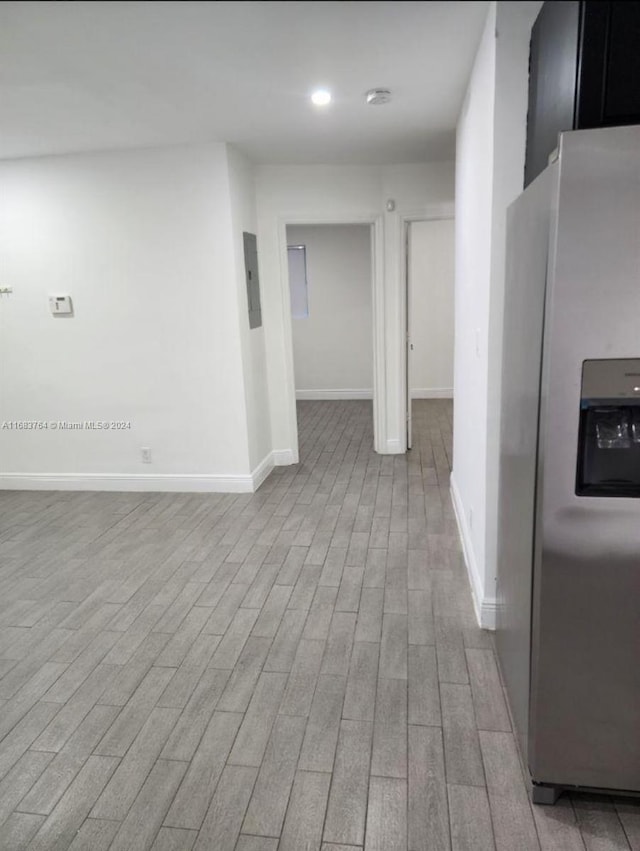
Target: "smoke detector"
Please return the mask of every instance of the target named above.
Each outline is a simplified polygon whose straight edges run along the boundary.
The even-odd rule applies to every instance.
[[[389,89],[377,88],[369,90],[366,94],[366,103],[372,105],[380,105],[388,103],[391,99],[391,93]]]

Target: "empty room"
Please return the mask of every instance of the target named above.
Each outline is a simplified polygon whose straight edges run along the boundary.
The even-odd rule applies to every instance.
[[[640,351],[637,340],[640,193],[640,2],[297,1],[8,0],[0,5],[0,843],[1,851],[640,851],[640,624]]]
[[[308,439],[317,451],[320,447],[328,460],[339,434],[346,428],[353,437],[356,430],[362,434],[362,451],[368,453],[373,445],[373,341],[372,292],[372,228],[368,224],[324,225],[289,225],[286,230],[292,326],[292,343],[300,451],[306,455]],[[325,436],[320,438],[321,423],[325,424]]]

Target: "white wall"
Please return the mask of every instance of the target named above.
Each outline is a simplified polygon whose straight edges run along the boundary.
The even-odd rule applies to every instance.
[[[528,49],[531,27],[542,3],[538,2],[492,2],[457,127],[456,171],[456,226],[455,359],[454,458],[451,485],[479,620],[485,627],[495,626],[498,480],[498,455],[502,322],[504,282],[506,207],[522,191],[523,183],[528,80]]]
[[[456,143],[456,246],[455,250],[456,288],[455,296],[454,445],[452,488],[457,503],[476,604],[490,594],[490,586],[485,587],[487,378],[487,348],[491,275],[491,235],[495,77],[495,25],[496,5],[492,2],[474,65],[469,86],[458,123]]]
[[[453,396],[454,314],[454,219],[441,219],[437,220],[411,222],[409,226],[409,324],[412,347],[410,354],[409,382],[412,398],[447,398]]]
[[[288,245],[305,245],[309,317],[293,318],[293,342],[296,394],[298,398],[371,398],[373,374],[371,244],[370,225],[320,225],[316,226],[291,226],[286,229]]]
[[[241,343],[238,302],[238,259],[233,250],[229,178],[226,145],[92,154],[4,162],[0,164],[1,283],[15,291],[0,302],[0,420],[131,421],[130,431],[0,431],[0,468],[3,486],[36,486],[245,489],[251,485]],[[70,293],[76,310],[73,318],[53,318],[46,303],[50,293]],[[153,464],[142,464],[140,447],[151,447]],[[264,398],[254,402],[265,421]],[[262,448],[251,450],[255,460]]]
[[[494,174],[492,200],[491,283],[487,358],[488,380],[487,419],[487,492],[485,560],[485,595],[495,598],[497,577],[500,429],[503,322],[506,256],[506,210],[523,190],[528,96],[528,61],[531,29],[543,2],[534,2],[497,2],[496,88],[494,122]]]
[[[256,233],[257,227],[254,174],[252,164],[234,148],[227,145],[231,207],[231,221],[235,259],[241,345],[242,351],[250,465],[260,482],[271,466],[271,432],[268,382],[267,378],[264,325],[253,329],[249,328],[248,307],[244,258],[243,232]]]
[[[342,223],[381,219],[381,243],[376,245],[384,291],[384,309],[380,319],[387,369],[382,379],[385,386],[383,413],[384,440],[379,450],[386,452],[403,452],[406,439],[404,423],[404,390],[400,379],[405,355],[403,327],[404,283],[402,268],[403,242],[402,214],[453,210],[453,163],[431,163],[418,165],[378,166],[260,166],[256,171],[259,240],[264,303],[267,355],[274,450],[283,461],[296,458],[297,437],[290,314],[285,243],[285,224]],[[390,214],[384,210],[387,198],[396,199],[396,210]]]

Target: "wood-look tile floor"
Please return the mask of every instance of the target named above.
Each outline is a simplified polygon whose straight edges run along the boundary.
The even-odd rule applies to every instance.
[[[368,402],[304,402],[298,406],[302,464],[276,470],[255,495],[209,495],[4,492],[0,496],[0,845],[3,851],[103,851],[357,851],[608,851],[640,848],[640,809],[633,801],[564,796],[554,809],[529,806],[489,635],[476,627],[448,490],[451,450],[451,404],[438,401],[415,403],[414,448],[407,456],[378,456],[372,451],[371,408]]]

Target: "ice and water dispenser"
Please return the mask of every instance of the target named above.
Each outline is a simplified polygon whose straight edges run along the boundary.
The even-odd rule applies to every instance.
[[[611,359],[607,360],[588,360],[583,363],[576,492],[577,496],[606,497],[640,497],[640,359]]]

